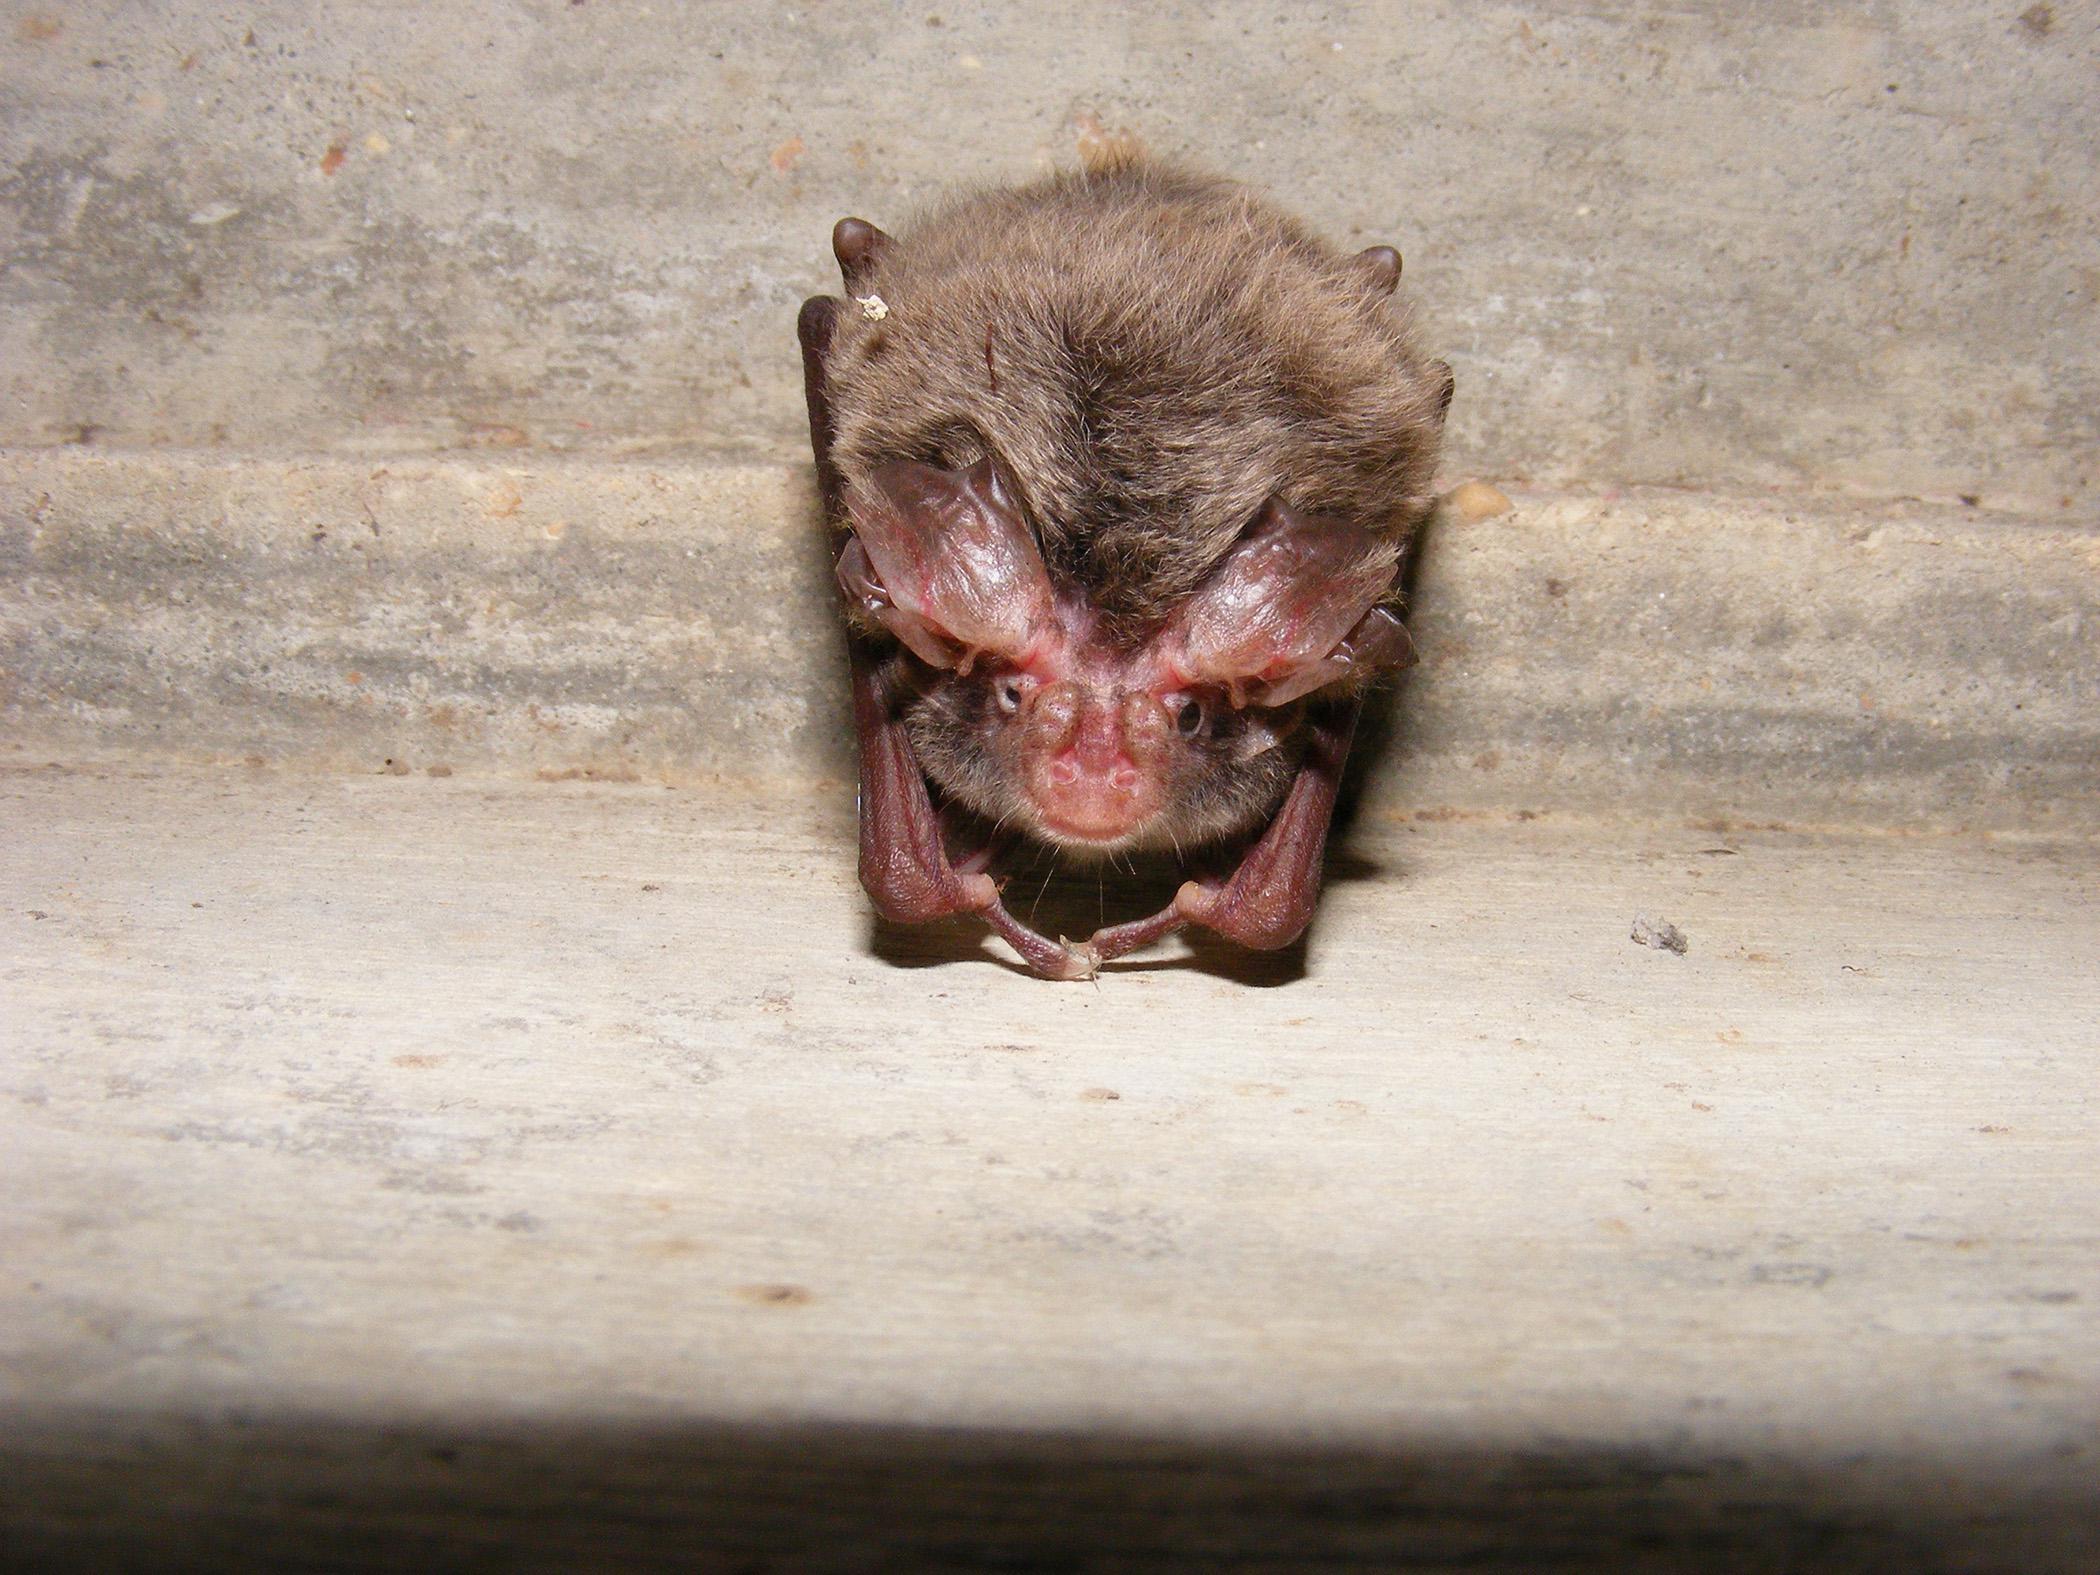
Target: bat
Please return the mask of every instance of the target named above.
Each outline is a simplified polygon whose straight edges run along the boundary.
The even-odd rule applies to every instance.
[[[1249,189],[1120,150],[1084,170],[956,198],[895,237],[855,217],[832,232],[846,295],[809,299],[797,321],[819,493],[829,523],[843,534],[835,570],[846,616],[860,773],[859,878],[880,914],[904,924],[975,914],[1043,978],[1074,979],[1191,924],[1253,949],[1290,945],[1313,917],[1330,817],[1367,685],[1415,659],[1399,603],[1404,556],[1435,501],[1428,488],[1454,383],[1448,366],[1419,353],[1393,297],[1402,261],[1390,246],[1345,256]],[[1096,858],[1171,849],[1186,876],[1166,908],[1072,942],[1036,933],[1005,907],[1000,872],[1030,839]]]

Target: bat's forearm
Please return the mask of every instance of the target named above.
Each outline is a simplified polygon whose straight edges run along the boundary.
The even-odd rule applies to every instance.
[[[839,517],[841,482],[831,456],[833,429],[824,359],[829,350],[835,326],[835,315],[842,305],[836,298],[820,296],[806,300],[796,322],[805,372],[805,392],[818,485],[827,520],[836,521]]]
[[[1251,949],[1275,949],[1294,943],[1309,925],[1319,894],[1325,845],[1362,702],[1359,696],[1308,722],[1309,750],[1276,816],[1228,880],[1221,885],[1190,881],[1178,891],[1174,906],[1189,920]]]
[[[903,923],[920,923],[956,914],[981,911],[997,901],[997,888],[988,874],[955,870],[943,847],[940,822],[896,708],[885,662],[855,642],[851,653],[854,718],[860,753],[859,871],[862,884],[884,917]]]

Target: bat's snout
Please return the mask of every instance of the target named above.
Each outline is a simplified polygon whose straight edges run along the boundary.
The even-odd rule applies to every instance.
[[[1163,736],[1158,706],[1143,695],[1097,690],[1070,680],[1045,686],[1032,694],[1024,724],[1024,784],[1042,829],[1061,842],[1109,846],[1129,841],[1159,812],[1164,801],[1158,755]]]

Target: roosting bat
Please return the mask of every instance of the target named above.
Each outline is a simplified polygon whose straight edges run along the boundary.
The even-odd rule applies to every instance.
[[[1085,172],[959,199],[895,239],[860,219],[841,220],[832,238],[849,298],[813,297],[798,319],[816,468],[828,518],[847,532],[836,568],[847,611],[860,771],[860,878],[882,915],[908,924],[975,913],[1044,977],[1071,979],[1192,923],[1256,949],[1290,944],[1311,920],[1331,811],[1367,683],[1415,658],[1397,606],[1401,560],[1433,500],[1425,496],[1453,383],[1448,367],[1418,354],[1391,302],[1401,258],[1387,246],[1344,257],[1244,188],[1122,155]],[[1104,857],[1125,850],[1172,849],[1189,875],[1165,909],[1072,944],[1038,934],[1007,911],[995,871],[1019,835]]]

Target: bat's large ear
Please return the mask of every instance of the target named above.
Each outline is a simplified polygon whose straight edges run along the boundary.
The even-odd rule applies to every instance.
[[[1034,538],[988,457],[965,471],[949,471],[914,462],[885,463],[847,488],[847,511],[855,537],[838,562],[839,581],[850,602],[932,665],[967,672],[981,653],[1024,662],[1050,627],[1054,596],[1048,573]]]
[[[1300,514],[1279,499],[1272,501],[1162,634],[1162,657],[1181,682],[1223,685],[1233,705],[1281,705],[1313,691],[1366,671],[1407,665],[1414,655],[1403,625],[1377,603],[1390,591],[1396,562],[1393,544],[1340,517]]]

